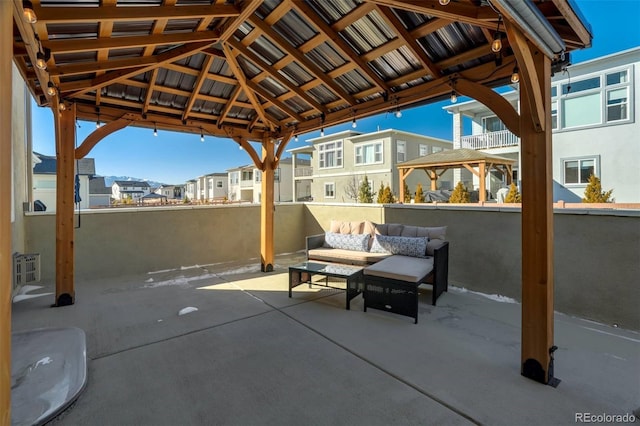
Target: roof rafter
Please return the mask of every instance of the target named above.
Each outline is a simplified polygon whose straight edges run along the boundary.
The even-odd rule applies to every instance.
[[[183,113],[182,118],[183,120],[188,117],[198,97],[200,91],[203,85],[207,78],[208,72],[210,68],[213,61],[213,56],[206,56],[205,60],[197,80],[195,83],[186,106]]]

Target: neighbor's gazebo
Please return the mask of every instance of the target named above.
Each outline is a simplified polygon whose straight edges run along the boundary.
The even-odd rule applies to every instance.
[[[523,302],[522,374],[548,383],[553,339],[553,273],[551,181],[551,127],[550,82],[552,70],[566,65],[568,52],[590,46],[592,34],[572,0],[281,0],[84,0],[61,2],[54,0],[12,0],[0,2],[0,84],[4,89],[0,113],[0,258],[0,307],[3,327],[0,334],[0,412],[8,413],[10,367],[7,355],[10,351],[11,238],[3,238],[11,233],[11,132],[19,129],[12,121],[12,61],[39,105],[53,109],[57,149],[56,270],[56,306],[74,303],[73,164],[106,136],[129,125],[230,138],[244,148],[258,169],[263,170],[260,247],[262,270],[274,269],[274,172],[291,136],[377,114],[446,99],[453,93],[469,96],[487,105],[522,142]],[[513,74],[520,76],[520,113],[491,88],[506,84]],[[105,122],[75,149],[76,119]],[[249,142],[259,143],[260,155]]]
[[[512,170],[515,160],[490,154],[480,151],[464,148],[459,149],[447,150],[431,154],[412,160],[398,164],[397,167],[399,174],[400,188],[404,188],[405,179],[414,171],[423,169],[430,179],[430,190],[437,190],[437,180],[445,172],[450,169],[465,168],[479,178],[479,202],[486,201],[486,177],[489,172],[494,169],[506,175],[507,184],[510,184],[512,180]],[[404,196],[404,191],[400,191],[400,201],[405,203]]]

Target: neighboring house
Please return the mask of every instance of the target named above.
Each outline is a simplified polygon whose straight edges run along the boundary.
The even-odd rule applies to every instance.
[[[182,200],[184,197],[185,189],[185,185],[162,185],[154,191],[156,194],[165,196],[167,200]]]
[[[551,83],[553,197],[554,201],[581,202],[590,174],[600,177],[603,190],[613,189],[612,199],[620,203],[640,203],[640,169],[637,164],[640,157],[640,113],[637,108],[640,95],[640,48],[635,48],[566,67],[567,71],[555,73]],[[454,148],[471,148],[518,160],[514,169],[514,181],[519,181],[520,172],[520,142],[488,108],[476,101],[449,105],[443,108],[453,114]],[[495,174],[488,178],[487,185],[494,197],[504,182],[504,177]],[[467,171],[456,171],[455,181],[463,181],[469,186],[478,187],[478,181]],[[519,112],[519,92],[502,94]],[[471,135],[464,135],[465,120],[471,120]]]
[[[201,201],[210,201],[223,199],[228,196],[228,178],[227,173],[212,173],[195,178],[196,187],[195,192],[197,195],[197,199]]]
[[[196,189],[197,180],[195,179],[191,179],[185,183],[185,189],[184,196],[189,200],[195,200],[197,199],[196,194],[197,194]]]
[[[135,202],[139,201],[143,197],[151,192],[149,184],[143,181],[114,181],[112,185],[112,197],[116,200],[120,201],[127,200],[131,200]]]
[[[389,185],[396,198],[400,192],[397,164],[433,153],[452,148],[451,142],[444,140],[392,129],[368,133],[347,131],[310,139],[311,145],[290,150],[295,165],[295,185],[310,181],[311,195],[312,201],[343,202],[356,202],[359,187],[366,175],[374,194],[374,203],[381,185]],[[429,179],[426,174],[414,173],[409,176],[407,184],[410,192],[414,194],[418,181],[426,191],[429,187]],[[452,172],[448,171],[438,179],[439,189],[452,189]],[[300,165],[301,155],[310,157],[312,167]]]
[[[45,206],[47,212],[56,212],[56,187],[57,183],[56,168],[56,157],[33,152],[32,156],[33,172],[33,197],[34,203],[38,201]],[[79,195],[81,199],[79,206],[82,210],[90,207],[90,193],[89,184],[90,178],[95,175],[95,162],[93,158],[83,158],[75,162],[75,167],[79,180]]]
[[[94,176],[89,179],[89,204],[91,208],[98,207],[109,207],[110,205],[112,192],[111,188],[106,186],[104,177],[100,177]]]
[[[260,203],[262,188],[262,171],[256,168],[251,164],[227,170],[228,182],[228,199],[231,201],[242,201],[256,203]],[[293,201],[293,174],[292,161],[291,156],[280,160],[278,167],[274,172],[274,202],[289,202]]]

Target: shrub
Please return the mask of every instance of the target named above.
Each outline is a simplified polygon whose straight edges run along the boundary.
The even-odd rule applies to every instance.
[[[521,197],[521,195],[515,183],[512,182],[509,187],[509,191],[505,198],[504,202],[507,203],[520,203],[522,202]]]
[[[190,201],[188,197],[186,195],[183,200],[183,203],[186,204],[190,203]]]
[[[384,203],[384,194],[385,188],[383,183],[381,181],[380,187],[377,194],[377,198],[376,202],[379,204]]]
[[[416,192],[414,202],[417,203],[424,203],[425,201],[424,195],[423,191],[422,186],[419,182],[416,187]]]
[[[449,201],[451,203],[470,203],[470,195],[466,188],[462,183],[463,182],[458,182],[451,195]]]
[[[386,204],[395,203],[395,197],[390,188],[388,184],[385,188],[381,188],[381,194],[379,194],[378,200],[377,202],[381,204]]]
[[[367,176],[365,175],[364,179],[360,186],[359,191],[358,198],[358,202],[363,203],[373,203],[373,192],[371,189]]]
[[[404,185],[403,191],[404,193],[404,202],[406,203],[410,203],[411,199],[411,194],[410,192],[407,184],[405,180]]]
[[[601,183],[600,179],[596,177],[592,174],[589,178],[589,182],[585,190],[585,197],[581,199],[583,203],[606,203],[611,202],[610,198],[613,191],[613,189],[606,191],[602,191]]]

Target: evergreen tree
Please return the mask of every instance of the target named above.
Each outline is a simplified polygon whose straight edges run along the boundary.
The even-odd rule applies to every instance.
[[[404,185],[403,191],[404,193],[404,202],[406,203],[410,203],[411,199],[411,194],[410,192],[407,184],[405,180]]]
[[[395,198],[388,184],[387,186],[382,189],[381,188],[382,194],[378,199],[378,203],[384,204],[388,204],[395,203]]]
[[[589,182],[585,190],[585,197],[581,199],[583,203],[606,203],[611,202],[610,198],[613,191],[613,189],[606,191],[602,191],[601,183],[600,179],[596,177],[592,174],[589,178]]]
[[[462,183],[463,182],[458,182],[451,195],[449,201],[451,203],[470,203],[470,195],[466,188]]]
[[[513,182],[512,182],[509,187],[509,191],[505,198],[504,202],[507,203],[520,203],[522,202],[521,195],[515,183]]]
[[[418,183],[416,187],[416,193],[414,201],[416,203],[424,203],[425,201],[424,195],[421,183]]]
[[[380,187],[377,194],[377,198],[376,202],[379,204],[381,204],[385,202],[384,199],[384,194],[385,188],[383,183],[381,181]]]
[[[364,179],[360,186],[358,197],[358,203],[373,203],[373,192],[371,189],[367,176],[365,175]]]

